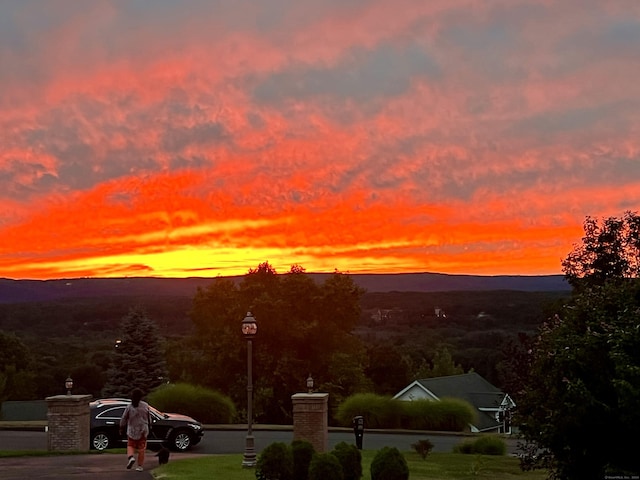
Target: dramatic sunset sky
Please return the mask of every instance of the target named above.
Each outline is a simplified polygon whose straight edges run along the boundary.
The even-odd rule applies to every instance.
[[[640,1],[630,0],[109,0],[0,0],[0,277],[45,279],[91,276],[208,276],[242,274],[268,260],[281,274],[297,263],[310,272],[432,272],[478,274],[561,274],[561,261],[581,238],[584,216],[619,216],[640,207]]]

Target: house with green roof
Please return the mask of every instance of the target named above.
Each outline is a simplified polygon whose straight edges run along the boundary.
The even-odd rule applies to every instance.
[[[475,372],[471,372],[466,374],[429,378],[415,381],[396,394],[393,398],[405,401],[424,399],[438,401],[444,398],[456,398],[468,402],[476,411],[477,420],[470,426],[471,432],[511,433],[510,416],[510,410],[516,406],[510,396],[499,389]]]

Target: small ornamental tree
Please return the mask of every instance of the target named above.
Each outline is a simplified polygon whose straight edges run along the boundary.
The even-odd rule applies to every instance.
[[[422,439],[410,445],[422,458],[424,461],[428,455],[434,447],[433,443],[428,439]]]
[[[128,397],[134,388],[139,388],[146,394],[166,381],[167,373],[163,345],[163,340],[159,333],[157,325],[140,309],[132,309],[124,318],[121,325],[122,336],[112,357],[111,367],[108,372],[108,379],[102,393],[106,397]]]

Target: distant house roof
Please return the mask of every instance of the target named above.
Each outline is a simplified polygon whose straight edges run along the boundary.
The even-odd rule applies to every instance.
[[[479,431],[484,431],[497,429],[502,425],[495,419],[495,412],[506,407],[511,407],[515,405],[509,396],[493,385],[477,373],[473,372],[464,374],[416,380],[393,397],[402,400],[410,400],[422,398],[437,400],[445,398],[456,398],[464,400],[471,404],[477,411],[478,421],[472,426]]]

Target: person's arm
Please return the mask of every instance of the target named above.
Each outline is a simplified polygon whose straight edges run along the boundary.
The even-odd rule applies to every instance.
[[[120,431],[120,435],[123,435],[127,426],[129,417],[130,405],[128,405],[125,410],[122,417],[121,416],[119,431]]]

